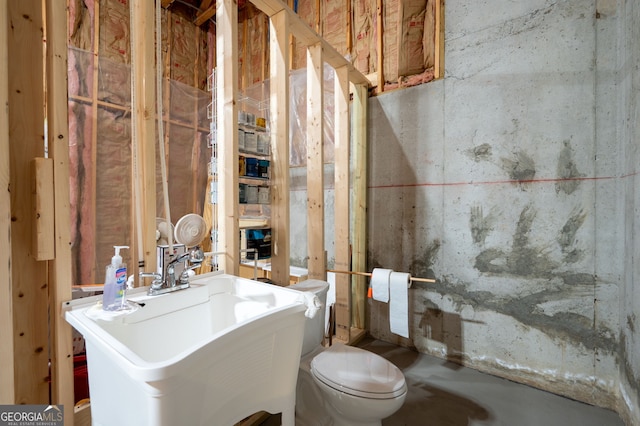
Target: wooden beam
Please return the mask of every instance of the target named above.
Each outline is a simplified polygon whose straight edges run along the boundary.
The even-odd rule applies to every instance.
[[[34,157],[44,157],[44,46],[43,39],[44,19],[42,2],[38,0],[27,0],[19,2],[9,1],[8,6],[8,58],[9,97],[7,108],[9,112],[11,219],[12,302],[13,322],[14,364],[8,373],[15,376],[15,404],[43,404],[49,402],[49,351],[48,286],[46,262],[38,262],[29,255],[32,230],[31,215],[33,209],[30,190],[31,180],[29,164]]]
[[[350,270],[350,133],[349,99],[350,95],[349,73],[347,67],[342,67],[335,70],[334,91],[334,119],[335,167],[334,200],[335,215],[334,223],[335,231],[335,270]],[[349,341],[349,330],[351,323],[351,277],[346,274],[335,274],[336,296],[336,314],[337,338],[344,341]]]
[[[87,206],[88,218],[83,215],[82,222],[89,225],[85,228],[93,235],[82,235],[81,244],[86,244],[86,247],[82,247],[75,253],[81,253],[92,260],[86,264],[91,265],[89,283],[95,283],[103,280],[103,271],[96,271],[97,259],[97,244],[95,236],[97,235],[97,167],[97,155],[98,147],[97,140],[98,136],[99,80],[100,18],[101,5],[100,7],[100,1],[94,3],[94,12],[93,21],[94,27],[92,49],[92,57],[91,76],[92,80],[91,91],[91,128],[90,153],[92,164],[83,166],[89,173],[87,187],[83,188],[82,196]],[[131,248],[134,254],[133,250],[138,242],[136,241]]]
[[[294,64],[293,64],[295,48],[295,38],[293,34],[289,34],[289,67],[290,69],[294,69]],[[294,4],[294,0],[288,0],[288,7],[293,10]]]
[[[0,287],[0,339],[3,343],[0,347],[0,404],[6,405],[15,403],[15,377],[13,373],[14,363],[14,326],[12,300],[12,285],[11,249],[6,249],[12,247],[11,232],[11,192],[7,190],[10,186],[10,157],[9,134],[9,117],[7,108],[0,108],[0,246],[6,248],[0,251],[0,276],[4,278]],[[8,32],[7,0],[0,0],[0,105],[7,105],[9,101],[8,86]]]
[[[292,10],[281,0],[250,0],[255,6],[266,14],[271,17],[279,12],[287,13],[288,19],[287,27],[296,38],[296,41],[301,43],[305,46],[311,46],[318,43],[322,43],[323,55],[324,61],[332,66],[334,69],[346,65],[349,69],[350,80],[357,84],[368,84],[366,77],[358,70],[332,46],[318,34]]]
[[[161,4],[163,8],[167,8],[175,1],[173,0],[162,0],[162,2]]]
[[[142,240],[137,242],[142,246],[138,254],[138,261],[144,261],[144,271],[156,271],[156,243],[155,238],[156,190],[155,149],[156,142],[155,103],[155,51],[154,22],[155,22],[154,3],[146,0],[131,0],[131,33],[133,50],[131,54],[132,60],[132,73],[135,102],[132,106],[133,115],[132,122],[133,131],[137,141],[132,158],[136,163],[133,168],[135,174],[132,180],[141,186],[133,191],[136,201],[135,205],[142,219],[136,224],[141,228],[137,233]]]
[[[216,78],[217,128],[218,172],[218,214],[219,228],[218,232],[219,250],[224,252],[224,255],[218,256],[219,268],[227,273],[238,275],[240,256],[238,209],[239,198],[238,191],[239,186],[238,173],[238,133],[237,129],[238,115],[238,107],[235,101],[238,90],[238,36],[237,5],[234,0],[222,0],[217,2],[216,46],[217,58]]]
[[[385,81],[384,76],[384,29],[383,22],[384,18],[383,7],[383,0],[377,0],[376,15],[377,33],[377,70],[376,68],[378,86],[377,87],[377,92],[380,93],[384,92]]]
[[[248,56],[248,29],[249,25],[248,18],[248,8],[244,8],[243,12],[244,18],[242,21],[242,43],[241,50],[242,56],[241,69],[239,70],[241,83],[240,91],[245,90],[248,86],[248,72],[250,60]]]
[[[353,115],[352,122],[354,158],[353,197],[354,202],[353,206],[354,216],[352,271],[368,271],[366,262],[367,210],[367,107],[368,91],[365,85],[352,85],[353,99],[352,107]],[[354,328],[365,329],[364,309],[366,304],[366,293],[367,289],[365,277],[354,275],[352,283],[353,311],[352,320]]]
[[[67,83],[67,15],[66,4],[59,2],[46,2],[46,37],[47,41],[46,72],[47,97],[46,106],[48,143],[49,155],[53,164],[53,185],[55,213],[54,224],[54,240],[55,258],[48,263],[50,287],[49,293],[50,325],[52,346],[51,353],[51,403],[68,407],[69,418],[65,418],[65,424],[72,425],[71,407],[75,404],[74,387],[72,327],[63,319],[62,302],[72,299],[72,270],[70,224],[69,150],[68,104]]]
[[[352,33],[353,19],[352,0],[347,0],[347,12],[346,35],[346,43],[347,55],[351,56],[353,47],[353,38]]]
[[[318,43],[315,45],[307,47],[307,83],[306,87],[307,101],[306,135],[307,143],[307,236],[308,258],[308,275],[310,279],[326,280],[326,265],[324,227],[324,151],[323,146],[324,114],[324,104],[323,99],[324,89],[322,45]]]
[[[194,23],[196,26],[200,26],[211,18],[216,14],[216,5],[214,2],[214,4],[210,6],[205,9],[198,12],[195,19]]]
[[[31,159],[33,208],[32,215],[32,237],[31,254],[37,261],[51,260],[55,257],[54,240],[54,198],[53,175],[53,163],[50,158],[38,158]]]
[[[270,16],[270,125],[272,149],[271,223],[272,227],[272,278],[276,284],[288,285],[289,281],[290,257],[290,246],[289,237],[290,233],[289,154],[289,70],[288,48],[289,36],[289,22],[290,16],[285,8]]]
[[[444,20],[445,16],[444,11],[444,0],[435,0],[435,47],[434,70],[434,78],[439,79],[444,77],[444,55],[445,51],[444,40]]]

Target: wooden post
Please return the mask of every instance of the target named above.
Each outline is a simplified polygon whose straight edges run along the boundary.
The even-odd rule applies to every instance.
[[[63,405],[66,409],[65,424],[73,425],[72,408],[74,404],[74,386],[73,363],[72,328],[63,318],[61,309],[62,303],[72,298],[72,274],[70,224],[69,153],[67,79],[67,16],[66,5],[62,2],[46,2],[46,29],[47,49],[46,56],[47,96],[46,107],[49,155],[53,162],[53,176],[55,215],[54,240],[55,258],[48,263],[50,287],[49,293],[50,327],[52,339],[51,360],[51,403]]]
[[[444,0],[435,0],[435,47],[434,70],[434,79],[444,78],[444,54],[445,50],[444,43]]]
[[[334,123],[335,161],[335,200],[334,204],[335,212],[335,270],[350,270],[350,131],[349,104],[350,88],[348,67],[343,66],[335,69],[334,94],[335,100]],[[346,274],[336,274],[335,278],[336,292],[336,338],[343,341],[349,342],[351,319],[351,277]]]
[[[272,152],[271,222],[272,226],[272,278],[276,284],[289,285],[290,254],[289,236],[290,232],[289,155],[289,65],[288,51],[289,33],[289,17],[286,10],[282,9],[270,17],[270,121]]]
[[[14,404],[43,404],[49,402],[49,386],[47,382],[49,375],[48,286],[46,262],[37,262],[30,254],[32,227],[31,217],[33,208],[30,189],[31,181],[29,164],[34,157],[44,157],[44,50],[43,36],[44,22],[42,1],[38,0],[8,1],[8,19],[11,24],[8,30],[8,95],[10,159],[11,239],[12,296],[14,363],[6,373],[14,375],[15,394]]]
[[[347,0],[347,12],[346,35],[346,46],[347,54],[350,58],[352,54],[353,44],[353,37],[352,33],[353,19],[352,0]]]
[[[352,271],[368,271],[366,261],[366,246],[367,224],[366,220],[367,204],[367,107],[368,92],[365,85],[359,84],[353,86],[353,122],[354,176],[353,180],[354,212],[354,226]],[[364,309],[366,302],[366,279],[361,276],[353,276],[352,296],[356,307],[354,311],[353,322],[355,328],[364,329],[365,325]]]
[[[0,108],[0,246],[6,249],[0,250],[0,276],[4,278],[0,285],[0,339],[3,343],[0,347],[0,404],[13,404],[15,400],[14,353],[14,327],[12,303],[12,278],[11,255],[12,250],[5,248],[11,248],[11,201],[10,192],[6,190],[10,185],[10,164],[9,125],[8,108]],[[0,0],[0,105],[7,105],[9,100],[8,89],[8,42],[7,33],[8,29],[7,0]]]
[[[238,89],[238,38],[237,5],[234,0],[217,1],[216,26],[216,47],[217,59],[216,78],[217,128],[218,170],[218,214],[219,228],[218,232],[219,248],[225,254],[218,257],[219,267],[227,273],[238,275],[240,255],[238,208],[239,199],[238,190],[239,186],[238,171],[238,131],[237,127],[238,111],[236,100]]]
[[[89,188],[84,188],[82,195],[85,199],[85,203],[90,207],[86,210],[90,212],[90,217],[83,217],[83,222],[88,221],[88,226],[86,228],[93,235],[83,235],[83,242],[86,238],[87,252],[81,249],[76,252],[92,259],[85,263],[91,265],[90,276],[90,283],[98,282],[103,280],[102,273],[96,270],[97,258],[97,247],[99,243],[96,240],[97,231],[96,227],[97,223],[97,198],[96,200],[97,176],[98,127],[99,67],[100,31],[100,0],[94,3],[94,28],[93,32],[91,78],[92,78],[91,93],[91,128],[90,153],[93,164],[83,166],[89,170]],[[135,253],[132,246],[131,254]],[[130,124],[133,126],[133,119]],[[133,237],[131,241],[136,241]],[[132,259],[137,258],[133,255]]]
[[[54,197],[53,174],[53,163],[51,159],[47,158],[35,158],[31,160],[33,209],[32,214],[32,235],[31,254],[35,260],[41,261],[46,260],[51,260],[55,257],[54,242]]]
[[[137,147],[133,147],[132,160],[138,165],[132,168],[138,173],[133,176],[133,182],[137,182],[141,185],[138,191],[133,191],[137,199],[135,205],[141,217],[141,222],[136,224],[136,228],[140,226],[138,233],[142,240],[138,242],[142,247],[141,255],[145,271],[156,271],[155,219],[156,199],[155,149],[156,142],[155,103],[155,83],[156,75],[155,70],[154,3],[144,0],[131,0],[131,32],[133,51],[131,52],[135,102],[132,106],[132,128],[137,140]]]
[[[377,32],[377,68],[376,72],[377,76],[377,92],[380,93],[384,92],[385,81],[384,76],[384,29],[383,22],[384,18],[383,7],[383,0],[377,0],[376,16]]]
[[[322,47],[320,43],[307,47],[307,83],[306,87],[307,101],[307,124],[306,128],[307,150],[307,217],[308,275],[310,279],[326,280],[325,240],[324,235],[324,162],[323,136],[324,126],[324,104],[323,99],[324,89]]]

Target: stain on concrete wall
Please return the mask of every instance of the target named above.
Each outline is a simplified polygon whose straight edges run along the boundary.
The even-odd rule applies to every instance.
[[[535,164],[534,160],[526,153],[521,151],[515,153],[510,157],[506,157],[502,158],[502,167],[511,180],[522,181],[528,181],[534,178],[536,173]]]
[[[631,382],[638,372],[622,366],[619,358],[636,360],[629,349],[625,355],[618,352],[623,343],[619,330],[618,272],[612,262],[597,262],[596,256],[616,256],[602,237],[616,230],[612,221],[605,221],[602,212],[605,201],[595,191],[610,191],[617,181],[615,149],[598,148],[596,136],[595,57],[596,24],[591,3],[560,2],[516,7],[508,1],[499,1],[500,15],[488,14],[481,6],[466,2],[447,4],[447,25],[445,37],[446,75],[439,89],[416,88],[378,97],[369,103],[373,129],[370,135],[372,181],[369,202],[369,267],[382,267],[410,272],[413,276],[436,278],[436,284],[414,282],[410,290],[410,340],[391,334],[388,324],[388,306],[370,300],[371,332],[375,337],[448,358],[453,356],[466,364],[584,401],[615,408],[621,369]],[[422,109],[407,106],[407,99],[425,97]],[[627,332],[626,346],[632,349],[637,332]],[[430,162],[417,167],[413,158],[429,158]],[[613,165],[594,173],[596,163]]]
[[[577,189],[580,184],[579,178],[585,177],[585,174],[579,172],[576,164],[574,160],[573,150],[569,141],[565,140],[563,143],[564,145],[558,158],[557,168],[558,180],[556,184],[556,191],[565,193],[566,194],[572,194]]]
[[[496,274],[508,274],[527,277],[541,277],[550,276],[559,263],[548,256],[546,247],[536,247],[530,244],[529,239],[532,224],[536,215],[536,211],[531,205],[527,205],[522,210],[514,233],[510,250],[498,247],[487,248],[475,257],[475,268],[482,272],[488,272]]]

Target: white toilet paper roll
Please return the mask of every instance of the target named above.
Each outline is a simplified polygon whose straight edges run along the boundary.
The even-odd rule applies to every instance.
[[[389,295],[390,275],[393,271],[389,269],[378,268],[374,268],[371,279],[372,296],[374,300],[380,301],[385,303],[389,302]]]
[[[390,323],[390,329],[392,333],[408,338],[409,336],[409,322],[408,289],[410,286],[411,276],[407,273],[395,272],[391,272],[390,277],[389,291],[390,295],[389,309]]]

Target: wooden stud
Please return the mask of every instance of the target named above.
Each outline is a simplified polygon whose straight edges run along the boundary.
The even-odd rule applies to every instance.
[[[325,40],[318,35],[315,31],[284,3],[280,0],[250,0],[255,6],[266,14],[271,17],[278,12],[283,12],[287,14],[288,18],[287,28],[295,37],[297,42],[301,43],[305,46],[310,46],[318,43],[322,43],[323,55],[323,60],[335,69],[346,65],[349,69],[349,78],[352,83],[368,85],[369,83],[368,79],[358,70],[341,54]]]
[[[25,0],[20,2],[8,1],[8,19],[11,24],[8,30],[8,66],[9,96],[7,108],[9,112],[11,218],[12,303],[13,321],[14,365],[9,367],[8,373],[14,375],[15,393],[14,404],[42,404],[49,402],[49,386],[46,379],[49,375],[49,336],[47,263],[38,262],[29,255],[32,233],[30,216],[33,209],[30,190],[31,181],[29,164],[33,157],[44,157],[44,49],[43,36],[44,22],[42,1],[38,0]]]
[[[434,70],[434,78],[439,79],[444,77],[444,55],[445,51],[444,40],[444,0],[435,0],[435,47]]]
[[[376,14],[377,32],[377,70],[376,68],[378,86],[377,87],[377,92],[380,93],[384,92],[385,81],[384,76],[384,29],[383,22],[384,18],[383,9],[383,0],[377,0]]]
[[[211,18],[216,14],[216,5],[214,4],[205,9],[198,12],[195,19],[194,24],[198,27],[200,26]]]
[[[349,270],[350,266],[350,153],[350,130],[349,107],[350,88],[348,67],[344,66],[335,70],[334,93],[335,102],[334,119],[335,169],[335,199],[334,203],[335,213],[335,268],[339,270]],[[336,317],[340,319],[337,323],[336,337],[340,340],[348,342],[351,322],[351,277],[343,274],[335,275],[336,297]]]
[[[241,48],[242,56],[241,69],[239,70],[240,76],[241,85],[240,89],[241,91],[245,90],[248,86],[248,72],[250,60],[248,53],[248,29],[249,23],[248,8],[244,8],[242,12],[244,16],[244,20],[242,22],[242,31],[243,35],[242,40],[242,50]]]
[[[272,226],[272,278],[276,284],[288,285],[289,281],[290,257],[290,249],[289,236],[290,232],[289,181],[289,66],[288,50],[289,34],[289,22],[290,16],[285,7],[270,17],[270,123],[272,150],[271,222]]]
[[[324,115],[324,104],[323,100],[324,88],[322,47],[320,43],[307,47],[307,82],[306,86],[307,102],[306,136],[307,144],[307,227],[308,261],[308,274],[310,279],[326,280],[325,240],[324,235],[324,151],[323,147]]]
[[[175,1],[173,0],[162,0],[162,2],[161,4],[163,8],[167,8]]]
[[[48,263],[50,287],[49,293],[50,327],[52,339],[51,358],[51,402],[71,408],[74,404],[73,343],[72,327],[63,319],[62,304],[72,298],[72,271],[70,221],[69,154],[68,106],[67,91],[67,15],[66,4],[59,2],[46,2],[46,31],[47,47],[46,64],[48,148],[53,167],[53,177],[55,213],[54,222],[54,239],[55,258]],[[70,420],[65,419],[65,424],[71,424]]]
[[[295,38],[293,34],[289,34],[289,67],[290,69],[294,69],[294,65],[293,63],[294,59],[295,47]],[[288,0],[288,7],[293,10],[294,6],[294,0]]]
[[[268,45],[268,37],[267,33],[269,26],[269,17],[264,14],[261,14],[262,20],[262,28],[263,34],[262,41],[261,64],[262,70],[261,75],[261,79],[263,82],[269,78],[268,55],[269,50]],[[262,88],[264,93],[265,89],[265,85],[263,84]],[[267,96],[263,96],[262,99],[264,100]],[[292,54],[289,55],[292,57]]]
[[[366,246],[367,224],[366,220],[367,204],[367,109],[368,92],[366,85],[354,85],[352,89],[353,95],[353,102],[352,106],[353,114],[353,154],[354,158],[353,195],[354,202],[353,207],[354,217],[352,270],[359,271],[367,270],[366,259]],[[361,329],[365,328],[365,317],[364,308],[366,304],[366,293],[367,289],[365,277],[360,276],[353,276],[353,282],[352,293],[354,310],[352,318],[354,327]]]
[[[92,74],[91,97],[92,101],[91,108],[91,129],[90,152],[92,164],[83,166],[89,170],[88,183],[89,188],[83,188],[82,195],[84,202],[90,207],[86,210],[90,212],[89,217],[83,217],[83,222],[88,222],[86,228],[92,234],[83,236],[81,244],[86,246],[80,248],[76,253],[81,254],[90,260],[84,264],[90,265],[89,282],[95,283],[104,278],[96,271],[97,259],[96,225],[97,223],[97,202],[96,198],[97,190],[97,164],[98,113],[99,56],[100,36],[100,2],[94,2],[94,24],[91,65]]]
[[[5,277],[0,287],[0,339],[3,343],[0,347],[0,404],[13,404],[15,400],[15,379],[13,371],[14,363],[14,327],[12,303],[12,283],[11,250],[6,248],[12,248],[11,230],[11,210],[10,183],[9,117],[7,108],[0,108],[0,246],[6,249],[0,251],[0,276]],[[7,105],[9,100],[8,87],[8,32],[7,0],[0,0],[0,105]]]
[[[353,19],[352,0],[347,0],[347,9],[346,38],[346,44],[347,54],[351,57],[353,46],[353,40],[352,31]]]
[[[155,158],[156,130],[155,115],[155,85],[147,83],[156,80],[155,66],[154,7],[153,3],[145,0],[131,0],[130,4],[132,17],[131,21],[132,53],[132,77],[134,81],[133,89],[135,94],[135,103],[132,107],[132,127],[137,140],[137,146],[132,154],[132,161],[137,161],[137,175],[132,178],[140,184],[139,192],[134,190],[138,212],[141,216],[138,233],[141,238],[142,249],[138,254],[138,261],[144,261],[144,271],[156,271],[155,211],[156,207],[156,181]]]
[[[51,159],[47,158],[34,158],[31,160],[32,182],[32,202],[33,208],[32,221],[32,243],[31,254],[37,261],[50,260],[55,257],[54,240],[54,197],[53,174],[53,163]]]
[[[218,257],[220,268],[226,272],[235,275],[239,273],[240,247],[239,236],[238,207],[239,198],[238,193],[239,182],[238,175],[238,141],[237,132],[238,108],[235,100],[238,92],[238,36],[237,5],[234,0],[223,0],[217,2],[216,48],[217,52],[216,84],[217,120],[218,176],[218,198],[219,226],[218,235],[219,245],[218,250],[225,253]]]

